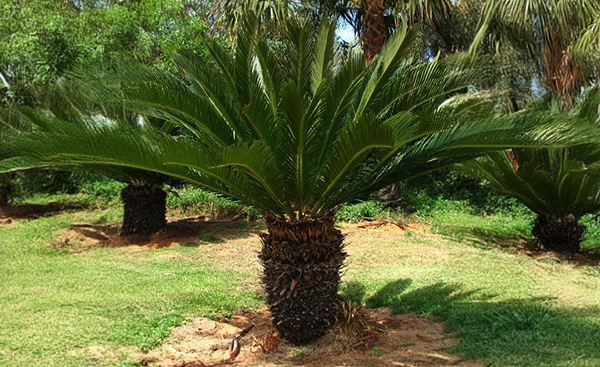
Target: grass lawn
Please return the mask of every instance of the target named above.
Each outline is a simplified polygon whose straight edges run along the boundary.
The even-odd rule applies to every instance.
[[[133,351],[152,348],[166,336],[170,328],[198,316],[227,316],[236,310],[262,307],[258,283],[259,266],[255,257],[260,245],[258,237],[241,230],[224,240],[218,232],[200,236],[200,242],[149,251],[123,248],[99,248],[77,253],[66,252],[53,245],[56,237],[74,222],[111,223],[120,221],[120,209],[112,207],[106,210],[72,212],[31,220],[18,220],[7,226],[0,226],[0,366],[135,366],[129,354]],[[553,261],[536,260],[512,251],[497,249],[487,245],[499,241],[512,242],[528,236],[530,217],[502,215],[479,217],[460,210],[448,210],[436,215],[430,232],[359,229],[356,225],[344,224],[349,252],[342,293],[370,307],[388,306],[398,313],[411,311],[437,316],[463,340],[450,353],[484,360],[491,366],[600,366],[600,269]]]

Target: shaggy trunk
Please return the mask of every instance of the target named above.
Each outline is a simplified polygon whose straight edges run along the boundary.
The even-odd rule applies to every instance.
[[[264,269],[262,279],[273,321],[280,335],[292,343],[298,345],[310,343],[324,335],[336,322],[340,301],[338,294],[341,267],[346,257],[344,249],[342,233],[334,227],[333,215],[322,218],[313,218],[290,222],[272,218],[266,218],[268,233],[262,235],[263,248],[259,255]]]
[[[0,185],[0,207],[8,206],[8,199],[9,191],[7,186],[5,185]]]
[[[551,32],[550,37],[545,41],[544,56],[544,62],[546,69],[546,83],[550,91],[558,95],[561,100],[566,104],[567,110],[571,108],[574,102],[574,96],[578,93],[583,81],[581,70],[575,63],[571,48],[562,46],[558,39],[555,32]]]
[[[146,183],[132,182],[120,192],[124,206],[124,215],[121,235],[124,236],[135,234],[141,234],[148,235],[163,230],[166,226],[166,193],[159,187],[153,187]]]
[[[386,24],[384,14],[384,4],[383,0],[372,0],[367,2],[367,4],[364,21],[364,31],[362,39],[364,55],[367,66],[375,56],[379,54],[388,37]]]
[[[538,215],[534,222],[532,233],[541,243],[545,249],[562,253],[573,254],[580,251],[580,245],[583,239],[583,235],[586,227],[578,222],[578,219],[571,215],[565,217],[561,217],[546,215]]]

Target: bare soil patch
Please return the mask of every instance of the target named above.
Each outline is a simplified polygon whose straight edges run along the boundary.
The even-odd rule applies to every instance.
[[[252,236],[257,223],[240,220],[214,220],[208,221],[203,217],[192,217],[168,223],[165,231],[150,235],[120,236],[120,226],[113,224],[103,224],[75,223],[70,228],[63,230],[61,235],[56,238],[52,245],[57,248],[73,253],[77,253],[100,247],[130,247],[137,250],[150,250],[170,247],[178,245],[195,246],[200,242],[213,243],[220,243],[240,237]]]
[[[141,365],[156,367],[202,367],[228,365],[233,366],[263,366],[268,367],[301,366],[313,367],[332,366],[445,366],[477,367],[485,365],[477,361],[464,359],[447,354],[443,349],[458,344],[458,339],[444,331],[444,325],[431,319],[411,314],[392,316],[387,308],[361,310],[366,327],[360,335],[337,328],[314,344],[302,347],[295,347],[278,338],[271,322],[267,311],[239,313],[230,319],[216,321],[204,318],[199,318],[188,324],[172,329],[170,338],[161,346],[147,353],[135,357]],[[231,350],[232,340],[243,331],[253,326],[243,337],[238,338],[240,350]]]
[[[430,231],[431,227],[423,223],[415,221],[414,222],[406,223],[397,221],[387,220],[378,220],[380,221],[358,223],[357,227],[362,229],[366,228],[370,228],[382,230],[392,232],[400,232],[400,233],[408,231],[426,232]]]
[[[0,207],[0,224],[9,224],[16,219],[36,219],[43,216],[58,214],[65,211],[72,210],[81,210],[86,205],[69,203],[69,204],[54,202],[55,203],[43,204],[30,204],[12,205]]]
[[[495,243],[492,247],[504,250],[512,250],[518,253],[532,258],[539,261],[569,264],[577,266],[596,266],[600,265],[600,255],[595,251],[593,251],[598,249],[582,249],[582,251],[573,255],[564,254],[546,250],[540,247],[536,239],[515,238],[511,241],[506,241]]]

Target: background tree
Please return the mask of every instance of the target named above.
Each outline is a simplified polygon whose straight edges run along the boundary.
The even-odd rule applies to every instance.
[[[133,62],[141,62],[159,69],[171,67],[170,57],[176,51],[202,56],[207,54],[206,39],[209,35],[206,6],[203,2],[190,0],[104,1],[87,0],[81,1],[43,0],[29,1],[5,1],[0,4],[0,106],[15,105],[39,106],[49,104],[43,101],[47,90],[65,75],[83,70],[98,69],[111,69]],[[9,181],[7,176],[0,179],[0,192],[8,193]],[[52,178],[64,176],[63,172],[46,170],[47,174]],[[159,186],[157,182],[149,185],[155,188]]]
[[[593,70],[584,63],[578,62],[573,51],[574,46],[582,32],[592,25],[597,18],[600,11],[600,2],[596,0],[584,0],[580,1],[558,0],[547,1],[537,0],[489,0],[485,3],[478,33],[473,43],[471,51],[475,51],[485,37],[491,37],[493,43],[503,43],[507,42],[524,47],[533,59],[541,65],[542,82],[548,92],[556,95],[563,101],[566,108],[570,108],[580,90]]]
[[[135,61],[151,64],[157,67],[166,67],[171,56],[174,51],[202,54],[206,53],[205,41],[208,31],[204,14],[197,14],[198,8],[181,0],[117,1],[79,1],[38,0],[34,1],[4,2],[0,6],[0,73],[3,87],[0,91],[0,102],[32,105],[37,102],[36,95],[40,89],[69,72],[78,69],[101,68],[113,68],[120,64]]]

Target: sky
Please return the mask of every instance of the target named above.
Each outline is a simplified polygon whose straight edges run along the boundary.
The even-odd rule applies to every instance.
[[[349,24],[345,22],[340,20],[338,24],[337,33],[338,36],[344,41],[349,43],[353,43],[357,41],[356,36],[353,29]]]

